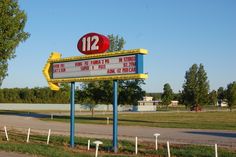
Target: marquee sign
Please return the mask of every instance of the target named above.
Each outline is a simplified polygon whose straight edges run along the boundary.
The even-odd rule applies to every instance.
[[[149,52],[147,50],[143,49],[126,50],[114,52],[104,53],[109,47],[110,42],[108,38],[100,34],[96,33],[88,33],[81,38],[78,42],[77,47],[79,51],[86,55],[65,58],[61,58],[61,54],[56,52],[52,52],[43,70],[43,73],[49,85],[52,90],[59,90],[59,83],[71,83],[70,102],[70,146],[74,148],[74,132],[75,102],[75,82],[95,81],[104,80],[113,80],[113,146],[114,152],[118,152],[118,85],[118,80],[145,79],[149,76],[143,72],[143,56]]]
[[[143,56],[149,52],[144,49],[135,49],[133,50],[126,50],[114,52],[96,54],[64,58],[61,58],[61,54],[56,52],[52,53],[45,66],[43,72],[48,82],[49,86],[52,90],[59,90],[59,86],[58,83],[69,82],[83,82],[87,81],[108,80],[120,80],[139,79],[143,79],[147,78],[147,74],[143,74]]]

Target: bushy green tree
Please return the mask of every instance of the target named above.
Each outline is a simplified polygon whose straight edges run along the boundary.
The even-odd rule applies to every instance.
[[[223,87],[219,87],[217,91],[217,98],[222,100],[226,98],[226,93]]]
[[[227,94],[228,106],[231,112],[234,105],[235,107],[236,103],[236,82],[235,81],[232,83],[228,84],[227,89]]]
[[[214,90],[212,90],[209,94],[209,104],[213,106],[215,106],[217,103],[217,99],[218,101],[217,96],[217,92]]]
[[[197,91],[197,79],[196,75],[197,75],[198,68],[197,64],[193,64],[195,65],[192,65],[188,71],[186,72],[185,77],[185,82],[183,86],[183,93],[182,91],[183,96],[183,100],[185,105],[187,106],[191,106],[196,104],[197,103],[196,100],[196,94],[195,94]]]
[[[27,19],[26,15],[24,11],[20,10],[17,0],[1,0],[0,3],[0,85],[1,87],[3,81],[7,75],[8,65],[8,61],[13,58],[15,57],[15,52],[16,48],[19,44],[19,43],[24,41],[29,37],[29,33],[25,32],[24,33],[24,29]]]
[[[95,106],[102,102],[102,98],[104,93],[102,91],[100,87],[100,86],[99,82],[91,82],[89,83],[84,83],[82,86],[82,93],[81,93],[83,97],[82,102],[81,100],[82,104],[83,105],[89,108],[92,114],[92,118],[94,115],[94,110]]]
[[[186,73],[185,76],[185,82],[183,85],[182,97],[185,105],[188,106],[197,106],[204,105],[208,103],[208,99],[209,83],[207,79],[207,74],[204,69],[204,67],[201,63],[199,67],[197,64],[193,64]]]
[[[210,86],[209,88],[209,83],[206,71],[205,70],[203,65],[201,64],[200,64],[198,69],[197,76],[197,104],[202,105],[207,105],[209,101],[207,100],[209,100],[208,96],[209,90]]]
[[[173,98],[173,91],[170,85],[171,84],[166,83],[165,85],[164,83],[163,93],[161,97],[162,101],[162,104],[166,106],[167,109],[168,107],[168,105],[172,103],[171,102]]]
[[[223,87],[219,87],[217,91],[217,97],[219,105],[221,106],[221,104],[224,100],[225,102],[227,98],[226,95],[226,91]]]
[[[108,50],[106,51],[109,52],[119,51],[123,49],[125,44],[125,41],[123,37],[119,37],[118,35],[114,36],[113,34],[109,35],[108,36],[108,37],[110,41],[110,46]]]
[[[142,91],[141,85],[145,84],[144,83],[144,80],[129,80],[127,81],[120,81],[120,84],[119,89],[120,87],[119,94],[119,103],[125,105],[136,105],[138,104],[138,100],[142,100],[143,96],[145,96],[146,93],[143,89]]]

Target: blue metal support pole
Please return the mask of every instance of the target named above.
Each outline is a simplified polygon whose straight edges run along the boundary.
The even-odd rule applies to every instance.
[[[75,96],[75,82],[71,82],[71,86],[70,97],[70,147],[74,148],[74,125],[76,124],[74,124],[75,108],[75,102],[74,104],[75,100],[74,98]]]
[[[113,82],[113,148],[115,153],[119,152],[118,151],[118,82],[119,81],[115,80]]]

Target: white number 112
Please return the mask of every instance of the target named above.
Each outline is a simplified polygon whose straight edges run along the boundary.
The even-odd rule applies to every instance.
[[[99,37],[95,35],[95,36],[90,37],[90,36],[88,37],[84,37],[82,40],[82,51],[87,51],[98,50],[99,48],[98,44],[97,46],[99,39]]]

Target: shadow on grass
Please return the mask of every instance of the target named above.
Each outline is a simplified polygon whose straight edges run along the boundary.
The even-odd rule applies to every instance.
[[[50,119],[51,117],[51,115],[47,114],[36,113],[32,112],[22,111],[6,110],[2,110],[1,112],[0,110],[0,115],[11,115],[27,117],[38,118],[45,119],[43,118]],[[159,124],[166,124],[170,122],[160,122],[162,121],[157,122],[145,120],[126,119],[119,119],[119,123],[123,123],[122,122],[125,124],[126,123],[131,124],[140,123],[151,124],[155,126]],[[76,116],[75,119],[77,122],[81,120],[88,121],[102,121],[106,122],[107,120],[107,118],[105,117],[86,117]],[[70,120],[70,116],[56,115],[54,115],[53,118],[54,120],[65,121],[67,121],[66,122]],[[185,124],[182,122],[175,122],[175,124],[177,123],[181,125],[181,124]],[[111,119],[110,117],[110,121],[113,121],[112,117]]]
[[[105,117],[78,117],[78,116],[74,118],[77,120],[89,120],[87,121],[92,120],[103,121],[107,121],[107,118]],[[140,120],[133,120],[123,119],[119,119],[119,122],[129,122],[138,123],[136,122],[141,123],[155,123],[155,122]],[[63,120],[68,120],[71,118],[68,116],[54,116],[54,119]],[[114,119],[110,118],[111,121]]]
[[[164,121],[166,122],[161,121],[157,122],[144,120],[126,119],[119,119],[119,123],[130,124],[151,124],[152,127],[153,126],[158,126],[158,124],[168,124],[171,122]],[[106,122],[107,120],[107,118],[105,117],[82,117],[79,116],[75,117],[75,119],[77,122],[82,121],[95,121],[93,122],[98,121],[102,121]],[[68,121],[70,120],[70,116],[54,116],[54,120],[64,121]],[[175,125],[181,125],[186,124],[185,122],[174,122]],[[113,121],[112,117],[111,119],[110,117],[110,121]],[[146,125],[149,126],[150,126],[150,125]]]
[[[188,133],[192,134],[207,135],[214,136],[225,137],[232,138],[236,138],[236,133],[232,133],[220,132],[209,132],[195,131],[189,131],[184,133]]]
[[[40,118],[49,118],[50,116],[51,115],[37,113],[31,112],[20,111],[8,110],[2,110],[1,112],[0,110],[0,115],[12,115],[25,117]]]
[[[106,118],[100,117],[80,117],[76,116],[75,119],[78,120],[106,120]],[[52,117],[55,119],[62,120],[70,120],[70,116],[60,116],[56,115]],[[44,117],[47,118],[49,117]]]

